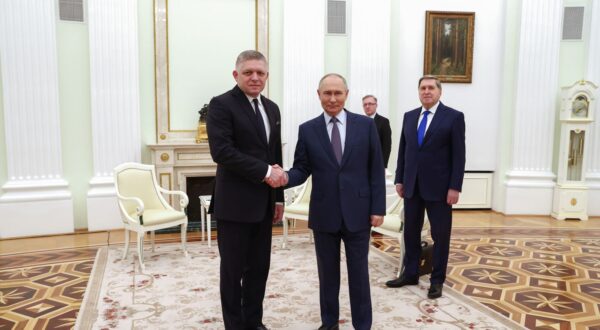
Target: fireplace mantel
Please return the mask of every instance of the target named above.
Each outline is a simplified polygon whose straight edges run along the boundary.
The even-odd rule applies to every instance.
[[[155,165],[159,183],[164,189],[174,190],[187,191],[186,182],[186,177],[215,177],[217,164],[213,162],[209,149],[209,144],[205,142],[200,144],[192,143],[155,144],[147,146],[151,149],[152,157],[152,163]],[[172,205],[175,205],[176,200],[171,200]]]

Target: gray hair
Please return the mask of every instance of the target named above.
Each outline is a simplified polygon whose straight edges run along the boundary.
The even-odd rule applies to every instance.
[[[337,77],[341,79],[347,91],[348,89],[348,85],[346,80],[342,75],[335,73],[328,73],[321,78],[319,82],[318,89],[320,90],[322,83],[325,79],[332,76]]]
[[[374,95],[368,94],[366,95],[362,98],[362,102],[363,101],[367,98],[373,98],[377,104],[378,100]]]
[[[422,81],[425,80],[430,80],[428,79],[434,80],[436,85],[440,90],[442,89],[442,85],[441,82],[438,77],[437,77],[433,75],[423,75],[419,80],[418,85],[418,89],[420,86]]]
[[[254,50],[245,50],[239,54],[236,60],[236,69],[239,69],[240,65],[244,62],[251,60],[255,60],[264,61],[268,68],[268,63],[265,57],[261,52]]]

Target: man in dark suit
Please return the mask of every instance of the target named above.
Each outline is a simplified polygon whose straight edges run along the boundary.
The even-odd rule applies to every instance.
[[[405,220],[404,239],[406,250],[404,261],[404,270],[399,278],[385,283],[390,287],[398,287],[418,284],[420,255],[421,255],[420,235],[426,210],[431,226],[431,235],[434,242],[433,255],[433,267],[428,294],[429,299],[441,298],[447,268],[452,221],[452,205],[457,203],[462,186],[465,163],[465,125],[463,113],[446,106],[439,101],[442,90],[441,82],[435,76],[425,76],[419,79],[419,96],[422,106],[406,113],[403,120],[395,180],[397,193],[404,199]]]
[[[382,150],[385,168],[387,168],[388,162],[390,156],[391,150],[391,142],[392,134],[389,120],[385,117],[382,116],[377,113],[377,108],[378,106],[376,97],[372,95],[367,95],[362,98],[364,114],[374,119],[377,129]]]
[[[220,288],[223,317],[226,329],[267,329],[262,322],[263,302],[270,263],[272,223],[280,221],[283,213],[283,192],[281,188],[275,189],[268,185],[267,181],[279,181],[284,174],[280,168],[268,164],[282,164],[282,153],[280,131],[280,112],[276,104],[260,94],[268,77],[268,63],[261,53],[252,50],[242,52],[237,59],[233,76],[238,84],[231,90],[210,100],[207,122],[207,130],[212,158],[217,164],[216,180],[210,207],[217,221],[217,235],[220,258]]]
[[[299,128],[299,134],[295,154],[294,167],[288,171],[288,186],[292,187],[301,184],[312,174],[312,187],[309,211],[309,227],[313,230],[320,286],[320,304],[322,324],[319,329],[339,329],[340,247],[344,241],[348,271],[352,324],[356,330],[370,329],[372,322],[372,314],[368,267],[368,257],[371,226],[381,226],[385,212],[385,184],[383,160],[376,128],[372,120],[364,116],[352,113],[343,108],[348,95],[346,80],[338,74],[328,74],[321,79],[317,92],[324,110],[323,114],[302,124]]]

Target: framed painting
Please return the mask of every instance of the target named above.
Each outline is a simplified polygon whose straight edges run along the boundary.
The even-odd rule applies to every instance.
[[[471,12],[453,12],[427,11],[426,15],[424,69],[424,74],[437,76],[442,82],[459,83],[471,83],[472,77],[473,44],[474,36],[474,25],[475,13]]]

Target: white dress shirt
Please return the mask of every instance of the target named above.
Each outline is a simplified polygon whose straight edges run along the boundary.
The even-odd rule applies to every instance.
[[[417,122],[417,130],[423,118],[424,114],[425,111],[429,110],[431,112],[430,113],[427,117],[427,122],[425,131],[426,133],[428,129],[436,112],[439,105],[439,100],[436,104],[429,109],[425,109],[424,107],[421,107],[421,111],[420,114],[419,119]]]
[[[336,117],[338,121],[338,129],[340,134],[340,138],[342,150],[342,155],[345,148],[345,144],[347,116],[345,110],[342,110]],[[324,118],[326,125],[327,130],[330,141],[331,141],[331,136],[333,127],[333,123],[331,121],[332,116],[323,111]]]

